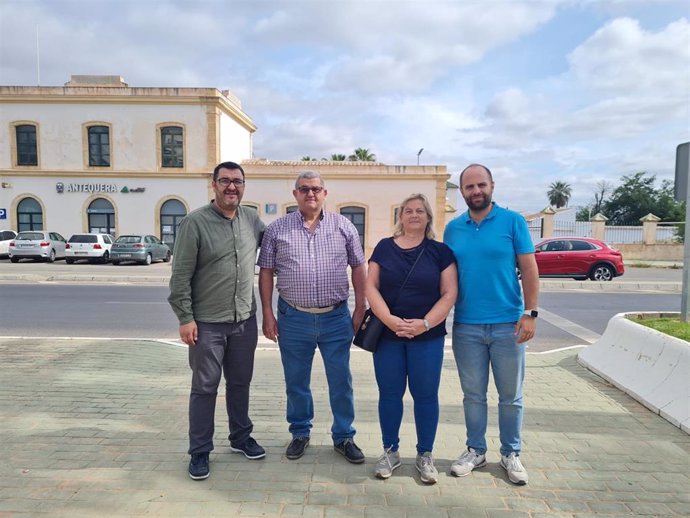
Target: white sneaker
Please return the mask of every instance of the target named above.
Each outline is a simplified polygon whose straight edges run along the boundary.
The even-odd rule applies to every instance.
[[[528,475],[520,460],[518,455],[513,452],[506,456],[501,455],[500,465],[506,470],[509,480],[513,483],[519,485],[526,485],[528,482]]]
[[[451,472],[454,476],[461,477],[469,475],[475,468],[479,468],[486,465],[486,458],[485,454],[479,454],[472,448],[468,448],[461,456],[452,463],[451,468]]]
[[[431,452],[426,452],[423,454],[418,454],[416,458],[416,469],[419,471],[422,482],[429,484],[435,484],[438,479],[438,472],[434,466]]]
[[[379,458],[375,466],[374,474],[377,478],[386,479],[390,477],[395,469],[401,465],[401,461],[399,451],[392,451],[391,448],[387,448]]]

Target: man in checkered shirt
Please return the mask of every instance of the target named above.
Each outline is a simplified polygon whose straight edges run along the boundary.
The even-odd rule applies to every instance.
[[[298,175],[293,192],[299,209],[275,221],[266,228],[258,262],[260,267],[259,288],[263,311],[263,333],[269,339],[279,343],[286,384],[287,402],[287,418],[292,439],[286,451],[287,459],[299,459],[308,447],[314,411],[310,382],[314,354],[317,346],[323,359],[328,383],[331,409],[334,417],[331,432],[335,450],[352,463],[364,463],[364,455],[354,442],[354,402],[349,359],[354,330],[360,325],[365,309],[364,285],[366,276],[363,253],[357,230],[348,219],[337,213],[325,212],[323,208],[328,192],[319,173],[308,171]],[[348,308],[349,286],[347,275],[348,264],[351,268],[355,299],[355,308],[351,318]],[[272,304],[274,273],[277,279],[276,287],[279,294],[277,321]]]

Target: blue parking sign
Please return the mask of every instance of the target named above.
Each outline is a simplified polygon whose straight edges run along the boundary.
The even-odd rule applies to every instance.
[[[7,219],[7,210],[4,208],[0,208],[0,219]]]

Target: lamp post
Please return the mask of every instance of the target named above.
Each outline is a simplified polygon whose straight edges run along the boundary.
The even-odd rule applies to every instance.
[[[417,153],[417,166],[419,166],[420,156],[424,149],[425,148],[421,148]]]

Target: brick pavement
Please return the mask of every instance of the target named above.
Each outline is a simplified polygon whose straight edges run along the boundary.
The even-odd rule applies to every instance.
[[[216,449],[211,456],[211,478],[201,482],[190,481],[186,473],[188,372],[185,349],[155,342],[59,341],[0,339],[0,445],[0,516],[239,516],[370,517],[377,516],[444,517],[487,517],[690,516],[690,437],[575,363],[576,350],[543,355],[528,354],[523,460],[531,477],[527,487],[511,486],[499,465],[494,392],[491,396],[489,465],[460,480],[448,475],[449,464],[463,450],[464,430],[457,375],[451,353],[446,354],[441,392],[441,423],[434,453],[441,476],[438,484],[429,487],[420,483],[414,467],[414,431],[409,397],[400,441],[404,465],[386,482],[372,478],[371,469],[381,448],[377,417],[377,398],[370,355],[356,350],[352,356],[357,415],[357,441],[368,456],[365,466],[352,466],[333,451],[329,435],[330,419],[323,370],[317,357],[314,374],[316,416],[311,445],[303,459],[288,462],[283,453],[289,438],[284,417],[285,397],[278,351],[258,350],[252,394],[253,435],[269,451],[265,460],[251,461],[229,451],[222,397],[217,407]]]

